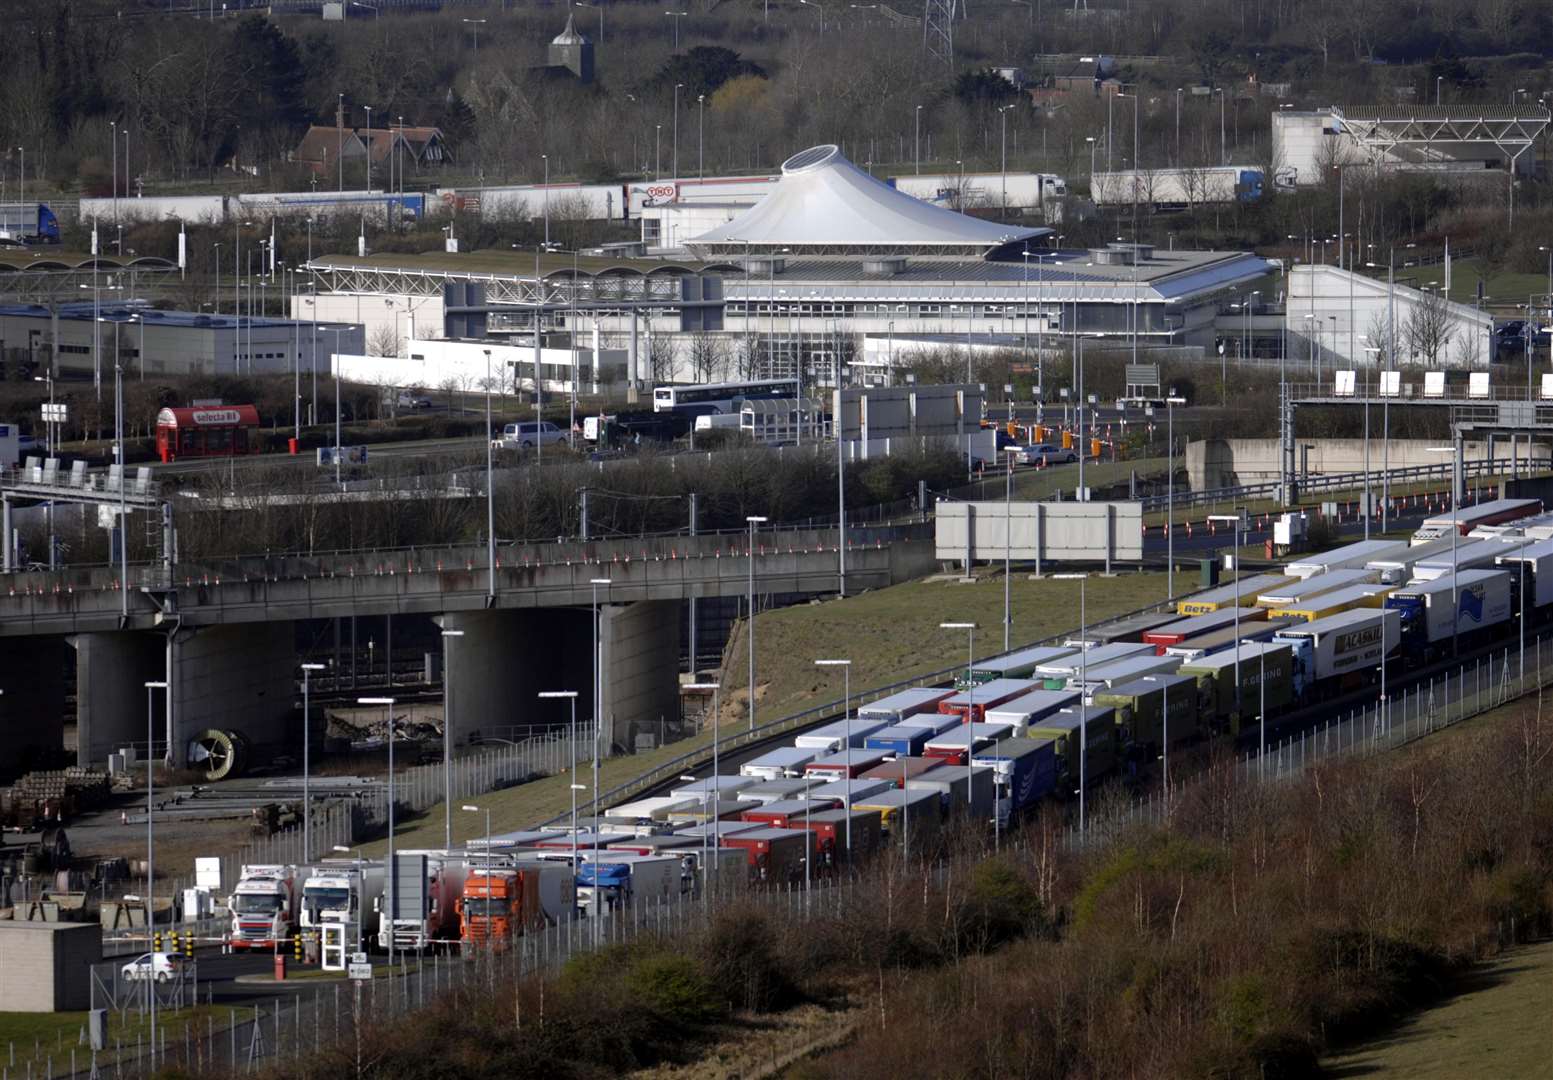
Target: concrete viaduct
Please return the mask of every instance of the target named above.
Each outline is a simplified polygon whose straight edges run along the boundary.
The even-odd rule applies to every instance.
[[[301,741],[295,622],[355,615],[425,615],[465,634],[444,650],[445,676],[453,691],[448,720],[457,746],[477,727],[565,720],[536,710],[539,689],[578,689],[578,720],[591,716],[593,578],[609,578],[612,584],[598,587],[604,691],[601,706],[607,744],[632,744],[634,729],[678,714],[680,604],[691,598],[744,595],[751,567],[747,533],[499,546],[492,589],[485,546],[243,558],[131,570],[127,598],[112,568],[16,573],[0,578],[0,755],[61,745],[67,647],[76,650],[77,761],[98,764],[121,745],[146,741],[148,681],[167,680],[171,692],[155,701],[175,763],[184,763],[189,740],[207,727],[236,728],[263,750],[278,751]],[[837,530],[759,532],[754,542],[755,589],[760,594],[834,594],[839,587]],[[932,525],[847,529],[846,591],[877,588],[919,576],[933,567]]]

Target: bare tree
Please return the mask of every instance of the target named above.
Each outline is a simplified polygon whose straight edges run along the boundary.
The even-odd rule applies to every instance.
[[[666,383],[673,380],[677,365],[677,347],[672,337],[660,334],[650,334],[647,341],[648,367],[651,380],[655,383]]]
[[[383,357],[397,357],[400,353],[400,337],[392,326],[385,324],[375,328],[369,336],[367,344],[369,355]]]
[[[704,332],[697,332],[691,336],[689,347],[689,360],[692,379],[697,382],[715,382],[726,376],[729,358],[726,342],[721,335]]]
[[[1415,299],[1400,335],[1412,362],[1435,368],[1444,358],[1448,348],[1457,331],[1457,318],[1451,310],[1450,302],[1436,292],[1423,292]]]

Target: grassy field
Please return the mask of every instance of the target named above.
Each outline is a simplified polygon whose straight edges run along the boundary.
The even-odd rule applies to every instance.
[[[940,621],[977,621],[977,656],[1001,652],[1003,585],[1000,577],[968,583],[943,579],[911,582],[860,595],[767,612],[757,617],[757,721],[766,722],[842,696],[841,674],[814,667],[815,658],[851,658],[851,685],[856,692],[964,662],[967,634],[937,629]],[[1018,574],[1011,583],[1012,642],[1017,645],[1079,627],[1079,581],[1033,580]],[[497,833],[527,827],[570,809],[570,779],[563,774],[491,793],[475,801],[491,811],[491,829]],[[1087,617],[1092,623],[1166,598],[1165,574],[1131,572],[1110,578],[1094,576],[1085,583]],[[710,745],[709,733],[646,753],[610,759],[600,766],[600,787],[604,792],[680,755]],[[727,735],[743,729],[747,721],[743,704],[747,679],[745,638],[737,634],[729,647],[722,729]],[[441,803],[396,824],[397,846],[440,846],[446,818]],[[455,844],[481,836],[485,828],[484,815],[454,809],[452,834]],[[1177,595],[1196,588],[1196,575],[1176,574]],[[386,840],[361,845],[364,855],[382,855],[386,850]],[[591,795],[580,792],[579,808],[586,809]],[[591,785],[590,775],[578,779]]]
[[[1516,1080],[1553,1075],[1553,1026],[1548,1025],[1548,1004],[1553,1001],[1553,941],[1512,950],[1467,980],[1459,992],[1435,1008],[1424,1011],[1385,1036],[1356,1046],[1323,1062],[1327,1077],[1406,1078],[1410,1080],[1455,1080],[1464,1076],[1480,1080]]]
[[[84,1065],[91,1056],[87,1044],[77,1042],[87,1023],[87,1013],[83,1011],[53,1013],[0,1012],[0,1052],[14,1050],[16,1065],[9,1070],[11,1076],[34,1075],[43,1077],[47,1059],[52,1055],[55,1075],[66,1073],[71,1049],[75,1048],[80,1065]],[[175,1034],[180,1044],[186,1023],[203,1035],[208,1019],[224,1031],[231,1015],[226,1007],[201,1006],[197,1008],[158,1012],[158,1028],[166,1030],[170,1046]],[[133,1050],[137,1034],[144,1038],[149,1032],[149,1018],[131,1009],[121,1019],[111,1011],[108,1020],[108,1051],[111,1056],[115,1040]],[[25,1063],[33,1058],[36,1047],[36,1070],[28,1071]]]
[[[1525,306],[1530,295],[1545,296],[1548,290],[1548,276],[1544,273],[1501,272],[1490,276],[1484,286],[1486,301],[1491,308]],[[1450,299],[1469,305],[1476,303],[1479,268],[1476,259],[1452,259]],[[1416,288],[1442,285],[1444,278],[1443,264],[1397,271],[1397,280]],[[1385,273],[1383,267],[1378,276],[1384,281]]]

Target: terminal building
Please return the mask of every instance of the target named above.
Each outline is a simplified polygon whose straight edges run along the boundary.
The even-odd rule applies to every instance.
[[[1114,243],[1098,249],[1068,249],[1050,227],[1002,224],[922,201],[866,174],[829,145],[804,150],[784,163],[779,181],[763,198],[687,242],[684,257],[513,253],[507,269],[493,269],[492,255],[325,257],[310,262],[313,291],[293,297],[293,315],[308,310],[323,320],[360,320],[369,339],[381,325],[401,329],[407,312],[414,311],[412,340],[440,337],[502,341],[520,348],[549,345],[556,333],[573,337],[579,362],[594,349],[624,351],[630,384],[796,376],[809,385],[890,384],[915,351],[926,348],[1064,350],[1080,339],[1129,348],[1136,335],[1140,354],[1159,347],[1213,349],[1219,309],[1244,299],[1272,267],[1249,252],[1164,251],[1149,245]]]

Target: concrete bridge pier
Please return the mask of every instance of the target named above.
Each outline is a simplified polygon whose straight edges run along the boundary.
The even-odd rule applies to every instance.
[[[515,728],[543,725],[565,726],[571,713],[560,705],[540,702],[536,694],[548,690],[576,690],[578,726],[581,731],[591,708],[591,656],[588,645],[591,621],[588,612],[554,608],[449,612],[436,619],[443,629],[463,631],[462,637],[443,637],[444,676],[448,690],[448,723],[454,748],[467,745],[476,732],[488,737],[511,738]]]
[[[4,645],[5,665],[0,673],[0,761],[11,767],[31,761],[36,753],[57,751],[63,746],[63,716],[65,696],[65,640],[57,636],[12,640]]]
[[[245,734],[259,761],[294,746],[299,754],[301,739],[301,713],[297,706],[297,659],[294,623],[287,621],[187,628],[176,635],[173,663],[174,674],[172,723],[174,764],[185,765],[189,740],[208,728],[235,729]]]
[[[462,637],[444,638],[444,669],[450,696],[448,719],[454,747],[464,746],[476,732],[508,738],[510,728],[534,725],[566,726],[571,716],[564,703],[541,702],[536,695],[545,690],[577,690],[578,737],[590,736],[593,711],[592,615],[589,607],[449,612],[438,619],[444,630],[463,630]],[[636,732],[661,733],[662,721],[677,719],[681,600],[599,605],[604,698],[602,739],[606,756],[613,747],[632,748]]]
[[[601,743],[603,756],[609,756],[616,748],[632,753],[638,733],[656,735],[661,745],[664,721],[677,721],[679,714],[680,601],[648,601],[600,607],[603,694]]]
[[[105,631],[72,635],[67,641],[76,648],[77,740],[77,763],[83,766],[104,764],[109,754],[129,744],[136,744],[143,754],[147,735],[146,682],[165,679],[165,636],[159,633],[136,631]],[[166,736],[160,723],[154,733],[158,743]],[[20,643],[7,643],[7,650]]]

